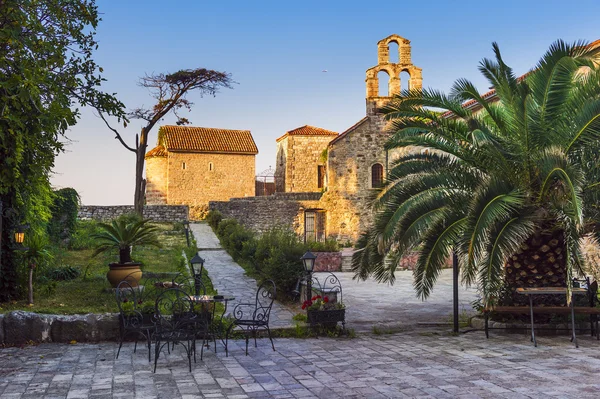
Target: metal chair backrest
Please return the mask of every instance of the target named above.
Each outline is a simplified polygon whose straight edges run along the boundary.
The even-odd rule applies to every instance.
[[[170,288],[163,291],[156,300],[155,305],[156,324],[158,332],[169,332],[179,330],[193,329],[196,322],[196,316],[194,312],[194,303],[187,292],[178,288]]]
[[[275,283],[271,280],[265,280],[259,287],[257,291],[256,296],[255,309],[253,317],[254,320],[268,323],[272,306],[274,301],[276,297],[276,288]]]

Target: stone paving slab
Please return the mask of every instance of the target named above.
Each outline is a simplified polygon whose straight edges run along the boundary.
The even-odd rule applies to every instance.
[[[222,249],[219,240],[212,230],[212,228],[206,223],[191,223],[190,228],[195,238],[199,249]]]
[[[444,269],[440,275],[430,297],[424,301],[418,298],[413,287],[413,278],[412,271],[396,271],[396,282],[392,285],[379,283],[370,278],[364,281],[353,280],[354,273],[348,272],[335,272],[343,288],[343,300],[347,308],[346,313],[347,323],[358,331],[370,329],[374,325],[379,324],[404,328],[418,328],[420,323],[443,323],[452,321],[453,304],[452,281],[452,269]],[[463,318],[475,314],[471,304],[478,297],[476,288],[467,288],[459,286],[459,309]],[[318,280],[322,282],[329,273],[314,273]]]
[[[205,351],[203,362],[199,360],[189,373],[183,349],[177,346],[170,354],[161,355],[156,374],[152,373],[144,347],[134,354],[132,343],[125,343],[118,360],[114,359],[117,343],[83,344],[44,344],[22,348],[0,348],[0,398],[195,398],[199,397],[230,398],[485,398],[596,398],[600,389],[600,381],[597,377],[600,364],[600,343],[588,336],[581,336],[579,350],[571,344],[567,336],[540,337],[537,349],[531,345],[527,335],[494,335],[487,341],[482,331],[461,335],[410,333],[387,335],[360,335],[354,339],[275,339],[276,351],[271,350],[268,339],[258,339],[258,348],[251,348],[248,356],[244,356],[243,341],[232,341],[229,358],[222,352]]]

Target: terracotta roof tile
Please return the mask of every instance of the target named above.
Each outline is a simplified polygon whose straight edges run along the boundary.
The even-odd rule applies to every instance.
[[[317,136],[338,136],[338,133],[332,131],[317,127],[306,125],[294,129],[287,132],[276,140],[278,142],[289,135]]]
[[[147,152],[145,156],[146,159],[154,157],[167,157],[167,152],[163,145],[159,145]]]
[[[165,125],[160,127],[158,142],[165,147],[167,151],[184,152],[234,153],[239,154],[257,154],[258,150],[256,145],[249,130],[234,130],[202,127],[184,126]]]

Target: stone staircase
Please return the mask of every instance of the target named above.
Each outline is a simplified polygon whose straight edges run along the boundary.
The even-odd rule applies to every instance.
[[[343,248],[341,251],[342,262],[341,269],[342,272],[352,272],[351,268],[352,256],[354,252],[353,248]]]

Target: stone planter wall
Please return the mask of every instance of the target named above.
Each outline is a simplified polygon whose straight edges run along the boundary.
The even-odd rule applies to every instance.
[[[317,257],[315,261],[314,270],[316,272],[337,272],[341,271],[342,263],[342,256],[341,252],[313,252]]]
[[[82,342],[96,342],[117,339],[119,334],[118,314],[56,315],[48,315],[22,311],[14,311],[0,316],[0,344],[13,345],[24,344],[30,342],[69,342],[73,341]]]
[[[158,222],[182,222],[188,220],[189,208],[187,205],[149,205],[144,207],[143,213],[143,217]],[[104,221],[114,219],[122,215],[134,212],[134,207],[127,205],[106,206],[84,205],[79,208],[78,218],[84,220],[89,220],[91,219]]]

